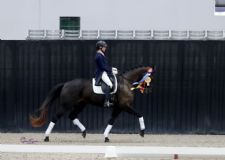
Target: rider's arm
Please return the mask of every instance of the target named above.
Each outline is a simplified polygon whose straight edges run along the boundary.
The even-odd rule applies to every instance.
[[[96,62],[99,68],[100,68],[105,71],[109,73],[112,73],[112,67],[108,66],[105,61],[104,58],[103,58],[99,56],[100,57],[96,58]]]

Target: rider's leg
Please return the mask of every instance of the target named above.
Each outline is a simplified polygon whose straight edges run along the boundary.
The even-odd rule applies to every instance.
[[[113,85],[109,77],[105,71],[102,73],[102,77],[101,77],[104,82],[111,88],[113,87]]]
[[[106,72],[103,72],[102,77],[103,82],[105,82],[106,83],[108,87],[106,87],[105,92],[105,101],[104,106],[108,106],[108,107],[112,105],[110,102],[111,97],[110,92],[110,91],[113,86],[112,82],[111,81]]]

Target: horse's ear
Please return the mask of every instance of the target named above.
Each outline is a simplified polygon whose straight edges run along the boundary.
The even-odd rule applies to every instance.
[[[154,71],[154,68],[150,66],[146,66],[145,68],[147,68],[147,72],[152,72]],[[151,68],[151,71],[150,70]]]
[[[156,65],[151,65],[153,66],[148,66],[148,68],[152,68],[152,70],[154,73],[156,69]]]
[[[154,72],[156,69],[156,65],[153,65],[152,67]]]
[[[155,65],[150,65],[150,67],[154,69],[155,67]]]

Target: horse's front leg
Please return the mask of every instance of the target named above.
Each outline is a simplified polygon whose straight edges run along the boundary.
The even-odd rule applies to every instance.
[[[138,117],[139,119],[140,129],[140,133],[139,133],[141,137],[144,137],[145,125],[143,116],[132,108],[131,107],[127,107],[126,110],[127,112]]]
[[[75,106],[73,110],[71,111],[69,115],[69,119],[73,122],[73,124],[79,127],[82,133],[82,137],[85,138],[86,136],[86,130],[85,126],[81,123],[77,117],[80,112],[82,111],[85,106],[86,105],[81,105],[79,106]]]
[[[109,138],[108,137],[111,130],[115,121],[115,120],[121,112],[122,111],[114,106],[114,108],[111,115],[110,119],[106,128],[104,132],[105,142],[109,142]]]
[[[140,117],[139,117],[140,131],[140,136],[144,137],[145,125],[143,116],[142,116]]]

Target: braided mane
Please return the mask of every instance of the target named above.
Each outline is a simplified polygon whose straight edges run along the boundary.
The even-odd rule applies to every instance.
[[[138,68],[147,67],[149,66],[140,65],[136,65],[138,66],[135,66],[123,72],[123,74]]]

